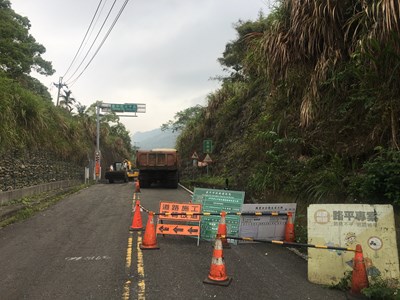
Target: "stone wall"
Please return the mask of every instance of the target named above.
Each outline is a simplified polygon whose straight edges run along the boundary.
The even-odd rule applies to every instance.
[[[0,154],[0,191],[9,191],[56,181],[69,180],[79,180],[84,181],[84,167],[56,157],[52,153],[19,151],[15,150],[6,152]]]

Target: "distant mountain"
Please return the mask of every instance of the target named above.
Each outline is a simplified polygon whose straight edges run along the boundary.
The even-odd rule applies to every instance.
[[[133,145],[140,148],[144,150],[148,150],[156,148],[176,148],[176,139],[180,132],[165,131],[161,131],[161,129],[155,129],[150,131],[144,132],[138,132],[134,134],[131,138]]]

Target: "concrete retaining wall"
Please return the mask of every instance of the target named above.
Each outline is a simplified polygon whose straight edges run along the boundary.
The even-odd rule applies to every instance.
[[[0,205],[6,204],[8,202],[14,199],[18,199],[24,197],[45,192],[52,190],[64,188],[81,184],[82,182],[79,180],[66,180],[62,181],[59,181],[42,184],[23,188],[9,191],[0,191]]]

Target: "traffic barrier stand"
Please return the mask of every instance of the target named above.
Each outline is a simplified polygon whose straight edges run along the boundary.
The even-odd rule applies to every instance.
[[[351,289],[350,294],[356,296],[360,296],[362,295],[361,291],[369,286],[365,263],[363,256],[362,246],[360,244],[356,244],[356,249],[355,256],[353,260],[353,268],[351,284]]]
[[[156,239],[156,229],[154,223],[154,212],[150,211],[148,217],[148,219],[143,240],[140,246],[140,249],[145,250],[155,249],[159,249]]]
[[[226,217],[226,212],[222,211],[221,213],[221,217],[220,222],[218,226],[217,235],[217,239],[218,237],[221,239],[223,248],[230,248],[230,246],[227,240],[226,236],[227,236]]]
[[[135,193],[140,193],[141,192],[140,189],[140,183],[138,178],[135,183]]]
[[[140,204],[140,200],[136,200],[134,215],[132,220],[132,224],[130,228],[130,231],[142,231],[143,229],[142,219],[141,214]]]
[[[285,229],[285,236],[284,241],[287,242],[295,242],[295,236],[293,220],[292,216],[292,212],[289,212],[287,213],[288,217]]]
[[[215,243],[211,264],[210,271],[207,278],[202,283],[224,286],[228,286],[231,282],[232,278],[227,276],[226,273],[224,260],[223,253],[223,248],[221,238],[217,236]]]

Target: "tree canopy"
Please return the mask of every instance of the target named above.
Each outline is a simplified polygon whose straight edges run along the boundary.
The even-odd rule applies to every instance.
[[[41,55],[45,53],[46,50],[44,46],[36,42],[35,38],[28,32],[31,26],[28,18],[20,16],[11,7],[10,1],[6,0],[0,0],[0,69],[4,71],[9,77],[14,78],[29,74],[33,70],[44,75],[52,75],[54,72],[51,62],[44,60]]]

